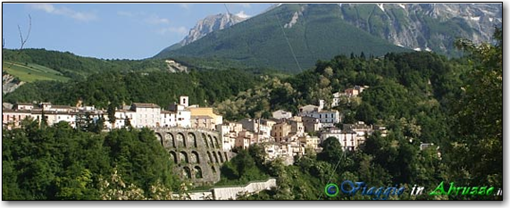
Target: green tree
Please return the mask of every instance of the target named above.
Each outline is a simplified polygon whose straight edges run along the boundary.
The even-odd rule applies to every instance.
[[[482,182],[501,187],[503,178],[503,96],[503,75],[503,41],[501,28],[496,28],[494,35],[495,44],[485,43],[477,45],[467,40],[460,40],[456,42],[457,46],[470,54],[469,59],[472,64],[472,66],[468,73],[461,99],[454,105],[454,128],[457,144],[452,147],[455,152],[464,156],[456,158],[457,162],[452,161],[452,172],[458,172],[467,171],[468,175],[466,182],[476,184]]]
[[[107,112],[109,122],[112,124],[112,129],[116,128],[115,127],[115,123],[116,119],[115,113],[116,109],[115,104],[111,103],[108,105]]]
[[[322,151],[318,154],[317,155],[317,159],[319,160],[328,162],[332,164],[335,164],[341,160],[344,155],[343,149],[340,143],[336,137],[329,137],[321,143]]]

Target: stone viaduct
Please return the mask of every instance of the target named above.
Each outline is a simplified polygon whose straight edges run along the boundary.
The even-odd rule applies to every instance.
[[[224,162],[229,161],[231,157],[231,153],[223,151],[221,140],[221,138],[218,132],[204,129],[173,127],[168,127],[164,128],[152,128],[155,131],[156,137],[170,154],[170,159],[175,163],[175,170],[183,180],[190,180],[194,186],[201,185],[212,185],[220,180],[220,170],[221,166]]]

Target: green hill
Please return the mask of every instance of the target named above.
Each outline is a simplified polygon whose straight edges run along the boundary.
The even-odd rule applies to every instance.
[[[125,72],[134,71],[162,71],[167,70],[167,66],[164,60],[144,59],[146,60],[109,60],[85,57],[78,56],[69,52],[50,51],[43,49],[29,49],[17,50],[3,49],[3,63],[16,63],[11,67],[7,65],[9,73],[22,79],[27,79],[32,81],[37,79],[50,80],[60,80],[64,81],[70,78],[75,79],[85,78],[91,74],[100,72],[113,71]]]
[[[66,81],[70,79],[64,76],[63,74],[59,72],[49,68],[35,64],[30,63],[26,63],[10,62],[6,61],[2,63],[2,69],[13,76],[18,77],[21,81],[28,82],[32,82],[38,80],[45,80]]]
[[[176,50],[168,48],[157,54],[154,58],[205,57],[213,57],[224,58],[240,62],[252,67],[270,67],[293,72],[300,71],[292,52],[291,47],[302,70],[313,67],[317,60],[326,60],[340,54],[348,55],[352,53],[358,55],[362,53],[368,55],[380,56],[390,52],[401,52],[409,50],[391,44],[380,38],[374,36],[365,31],[347,23],[342,19],[337,5],[329,4],[312,4],[308,5],[294,4],[286,4],[235,25],[227,29],[213,32],[197,41]],[[290,23],[292,19],[298,17],[293,26],[284,26]]]

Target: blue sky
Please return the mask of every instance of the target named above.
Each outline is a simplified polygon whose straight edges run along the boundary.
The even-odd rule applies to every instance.
[[[2,19],[3,23],[2,31],[6,48],[20,48],[18,25],[25,36],[29,27],[29,15],[31,16],[32,24],[30,36],[23,48],[44,48],[48,50],[68,51],[81,56],[93,57],[109,59],[117,58],[122,59],[141,59],[150,57],[156,54],[166,47],[178,42],[183,39],[197,22],[209,15],[227,12],[224,4],[163,3],[151,4],[129,3],[63,4],[59,3],[49,4],[19,4],[3,3]],[[271,4],[251,3],[243,3],[241,4],[226,4],[231,13],[254,16],[268,8]]]

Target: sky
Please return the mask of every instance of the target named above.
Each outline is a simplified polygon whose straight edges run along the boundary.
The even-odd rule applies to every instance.
[[[48,50],[67,51],[82,56],[109,59],[142,59],[152,57],[165,48],[182,40],[196,23],[207,16],[222,13],[226,13],[227,9],[232,13],[247,16],[254,16],[266,10],[272,4],[252,3],[215,3],[207,4],[185,3],[152,3],[148,4],[136,3],[75,3],[71,4],[55,3],[50,4],[46,3],[31,4],[27,3],[2,3],[2,34],[5,48],[14,49],[19,49],[21,44],[18,25],[25,39],[29,28],[31,28],[30,34],[23,48],[44,48]]]

